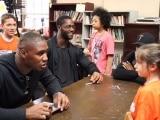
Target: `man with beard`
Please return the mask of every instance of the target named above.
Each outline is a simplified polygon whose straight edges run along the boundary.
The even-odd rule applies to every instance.
[[[61,92],[61,88],[57,79],[50,71],[47,67],[47,63],[48,59],[47,55],[48,47],[46,40],[43,39],[38,33],[32,32],[28,32],[23,35],[20,39],[16,53],[11,53],[0,56],[0,120],[15,120],[38,119],[44,119],[48,118],[51,114],[50,104],[46,103],[42,103],[34,105],[28,108],[20,107],[21,106],[27,103],[32,99],[33,100],[34,91],[38,88],[37,87],[39,80],[44,86],[48,94],[48,95],[52,97],[54,102],[61,110],[66,109],[69,107],[69,101],[67,96]]]
[[[61,87],[64,87],[69,85],[79,80],[80,79],[79,68],[83,68],[82,69],[87,71],[88,72],[86,73],[91,75],[90,81],[93,83],[101,83],[103,79],[102,75],[99,72],[99,71],[94,63],[89,60],[84,54],[82,49],[75,46],[71,44],[69,40],[71,40],[73,37],[75,30],[75,25],[71,17],[67,16],[61,16],[57,19],[57,23],[56,23],[58,31],[56,36],[52,37],[51,40],[50,39],[48,43],[49,47],[48,55],[49,61],[48,67],[52,72],[58,79],[60,84],[61,84]]]

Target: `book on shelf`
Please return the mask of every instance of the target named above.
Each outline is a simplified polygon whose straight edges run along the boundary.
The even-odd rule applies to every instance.
[[[85,18],[85,24],[90,24],[90,16],[87,15]]]
[[[62,16],[63,15],[67,15],[71,17],[72,17],[73,20],[77,22],[81,22],[83,17],[82,18],[83,13],[78,12],[74,11],[70,10],[72,11],[66,11],[56,10],[58,11],[54,11],[53,18],[54,21],[56,21],[58,17]]]
[[[115,69],[117,68],[117,65],[121,63],[122,53],[115,53],[114,55],[112,68]]]
[[[112,16],[111,21],[111,26],[124,26],[124,16],[122,15],[118,16]]]
[[[123,42],[124,40],[124,31],[121,29],[109,29],[108,32],[110,32],[117,43],[118,42]]]

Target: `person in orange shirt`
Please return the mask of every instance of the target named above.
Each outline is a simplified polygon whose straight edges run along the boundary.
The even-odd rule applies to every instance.
[[[136,55],[135,53],[136,61],[135,68],[138,73],[139,76],[146,78],[146,81],[144,85],[139,88],[135,97],[131,105],[130,110],[133,120],[160,120],[160,73],[160,44],[152,43],[153,44],[149,44],[143,45],[136,50]]]
[[[3,14],[1,17],[1,23],[3,31],[1,35],[0,36],[0,54],[9,53],[15,51],[16,51],[17,46],[19,41],[19,38],[16,36],[15,36],[17,25],[16,18],[14,17],[15,16],[9,13],[5,13],[7,14]]]

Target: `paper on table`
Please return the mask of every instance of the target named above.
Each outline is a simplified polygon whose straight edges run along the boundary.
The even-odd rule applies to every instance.
[[[49,102],[44,101],[44,99],[42,98],[40,98],[35,100],[34,99],[33,104],[45,103],[50,104],[48,105],[52,108],[52,112],[54,112],[60,109],[60,108],[57,107],[56,104]]]

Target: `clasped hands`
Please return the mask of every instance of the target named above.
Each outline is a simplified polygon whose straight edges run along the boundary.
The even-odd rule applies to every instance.
[[[127,70],[134,70],[134,68],[132,64],[128,61],[124,62],[122,62],[123,69],[124,68]]]

